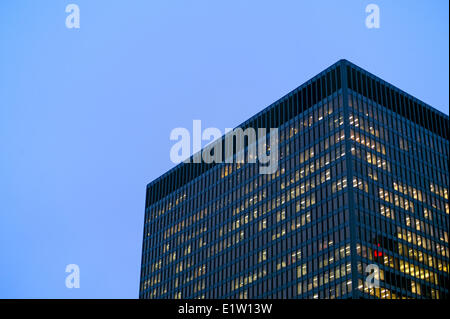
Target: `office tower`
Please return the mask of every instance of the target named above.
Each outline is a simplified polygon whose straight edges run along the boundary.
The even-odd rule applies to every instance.
[[[140,291],[140,298],[417,298],[449,298],[449,246],[448,242],[449,212],[448,195],[449,117],[344,59],[333,65],[242,124],[240,128],[278,128],[279,164],[274,174],[260,174],[257,163],[182,163],[147,185]]]

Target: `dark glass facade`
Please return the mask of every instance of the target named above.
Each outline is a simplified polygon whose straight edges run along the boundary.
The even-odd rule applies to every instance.
[[[257,163],[180,164],[147,186],[140,288],[140,298],[449,298],[449,249],[448,238],[449,216],[448,193],[449,121],[448,117],[345,60],[341,60],[242,124],[242,128],[279,127],[279,166],[276,174],[259,175]],[[380,284],[378,288],[369,288],[366,283],[366,267],[371,263],[380,268]]]

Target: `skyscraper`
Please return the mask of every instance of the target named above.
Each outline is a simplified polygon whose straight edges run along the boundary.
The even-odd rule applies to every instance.
[[[345,60],[341,60],[240,125],[239,128],[278,128],[279,165],[274,174],[260,174],[255,163],[182,163],[147,185],[140,291],[141,298],[449,298],[449,245],[448,240],[449,218],[448,189],[449,117]]]

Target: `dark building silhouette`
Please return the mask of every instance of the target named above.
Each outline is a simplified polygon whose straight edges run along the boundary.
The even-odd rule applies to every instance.
[[[140,298],[449,298],[449,246],[448,242],[449,214],[448,194],[449,118],[433,108],[345,60],[341,60],[242,124],[240,128],[279,127],[279,167],[276,173],[269,175],[259,174],[257,164],[250,163],[238,164],[181,164],[147,185],[140,291]],[[379,287],[370,287],[366,281],[368,275],[366,267],[373,264],[380,269]]]

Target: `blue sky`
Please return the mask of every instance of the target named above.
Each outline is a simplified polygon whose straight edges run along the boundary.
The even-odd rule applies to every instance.
[[[84,0],[10,1],[0,2],[0,298],[137,298],[146,184],[175,165],[168,158],[173,142],[169,140],[170,131],[176,127],[191,128],[193,119],[201,119],[203,127],[234,127],[341,58],[345,58],[448,114],[449,88],[449,9],[447,0],[425,1],[334,1],[90,1]],[[381,20],[380,29],[367,29],[365,8],[370,2],[380,6]],[[73,263],[80,266],[80,289],[65,288],[65,266]],[[67,29],[65,8],[71,2],[80,7],[80,29]]]

